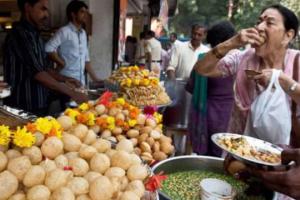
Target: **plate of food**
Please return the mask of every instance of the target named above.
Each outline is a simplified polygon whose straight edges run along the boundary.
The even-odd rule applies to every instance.
[[[226,151],[231,154],[235,158],[245,163],[259,165],[264,166],[277,167],[282,166],[281,159],[281,152],[284,150],[278,146],[262,140],[248,136],[230,133],[215,133],[211,138],[214,143],[222,149]]]

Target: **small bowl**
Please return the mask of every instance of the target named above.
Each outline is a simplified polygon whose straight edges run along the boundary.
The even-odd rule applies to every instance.
[[[201,200],[233,200],[236,194],[235,190],[233,188],[230,184],[225,181],[213,178],[206,178],[208,179],[203,179],[200,183],[200,192]]]

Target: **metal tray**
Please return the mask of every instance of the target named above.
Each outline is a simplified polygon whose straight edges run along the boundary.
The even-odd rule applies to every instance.
[[[6,125],[13,129],[17,127],[17,126],[21,126],[26,124],[29,122],[33,121],[37,118],[36,116],[26,112],[25,111],[9,107],[10,106],[0,106],[0,125]]]

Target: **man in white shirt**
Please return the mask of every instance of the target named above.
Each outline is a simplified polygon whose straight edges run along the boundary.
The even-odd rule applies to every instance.
[[[59,29],[56,33],[49,41],[46,45],[45,49],[49,56],[51,60],[55,62],[57,66],[59,73],[66,76],[74,78],[79,81],[80,81],[81,85],[85,85],[85,78],[84,74],[85,68],[93,81],[101,81],[96,76],[91,66],[89,57],[87,35],[85,31],[82,27],[85,21],[88,10],[87,5],[83,2],[78,0],[74,0],[69,3],[67,7],[67,15],[69,22],[67,25]]]
[[[174,32],[170,34],[170,39],[169,37],[171,45],[171,50],[174,50],[172,49],[177,48],[183,43],[177,39],[177,34]]]
[[[199,54],[204,53],[209,51],[209,48],[202,44],[202,40],[203,40],[206,34],[206,30],[204,26],[198,25],[193,25],[191,32],[191,40],[183,43],[178,46],[176,46],[172,52],[170,63],[167,69],[167,75],[170,82],[176,90],[176,97],[172,100],[176,103],[173,107],[169,107],[165,110],[164,115],[167,118],[174,113],[177,113],[184,117],[186,117],[189,110],[189,104],[191,101],[191,95],[185,91],[184,87],[179,87],[183,83],[189,79],[192,69],[198,58]],[[187,134],[187,122],[185,119],[183,124],[181,119],[176,120],[170,122],[173,124],[169,124],[166,121],[167,132],[166,130],[167,135],[173,135],[174,143],[177,153],[182,154],[186,154]],[[182,129],[178,130],[171,130],[167,127],[178,123],[182,125]],[[177,85],[177,81],[173,82],[176,78],[181,79],[178,83],[179,85]]]
[[[179,78],[186,80],[188,79],[195,63],[196,63],[199,54],[202,53],[209,51],[209,48],[203,44],[202,45],[202,40],[204,39],[206,32],[206,31],[205,27],[197,24],[192,26],[191,36],[191,40],[187,42],[182,43],[179,48],[175,46],[175,47],[172,53],[170,63],[168,69],[167,67],[167,72],[168,78],[172,79]]]
[[[150,69],[159,75],[161,66],[161,52],[162,48],[161,44],[155,37],[155,33],[152,31],[147,31],[145,36],[146,42],[145,54],[146,56],[147,65],[149,68]]]

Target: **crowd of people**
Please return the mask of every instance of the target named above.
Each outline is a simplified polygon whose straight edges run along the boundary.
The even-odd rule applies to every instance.
[[[189,114],[189,121],[186,132],[192,145],[193,152],[200,155],[221,156],[221,151],[209,140],[212,134],[218,132],[225,132],[242,133],[277,144],[291,145],[282,154],[282,162],[287,163],[294,160],[296,166],[284,171],[266,171],[252,168],[247,170],[261,179],[269,188],[288,195],[294,198],[300,198],[300,149],[300,130],[298,126],[298,107],[300,103],[299,68],[299,50],[290,49],[289,44],[297,36],[299,23],[295,14],[287,8],[281,5],[273,5],[262,10],[257,23],[254,27],[243,29],[237,33],[232,23],[228,21],[221,21],[208,28],[198,24],[191,26],[191,36],[189,41],[183,42],[179,41],[176,33],[170,33],[170,43],[164,49],[152,30],[142,32],[138,41],[131,36],[127,38],[127,46],[125,58],[128,63],[143,65],[159,75],[163,72],[167,74],[167,80],[174,80],[178,79],[186,81],[186,90],[191,94],[191,98],[181,97],[185,101],[190,101]],[[79,103],[88,101],[87,95],[75,89],[87,85],[83,74],[86,70],[93,81],[101,81],[97,76],[90,63],[87,34],[83,28],[88,8],[84,2],[79,0],[72,1],[67,7],[68,24],[60,28],[50,40],[44,45],[40,35],[40,31],[49,15],[48,10],[48,0],[18,0],[18,5],[22,14],[20,21],[14,24],[13,28],[7,36],[4,45],[4,82],[0,81],[0,91],[8,85],[11,87],[11,96],[4,99],[4,104],[26,110],[39,116],[47,116],[50,100],[59,99],[63,106],[72,99]],[[257,109],[255,103],[262,93],[276,81],[282,89],[281,97],[282,103],[273,108],[272,112],[266,114],[272,119],[272,124],[263,124],[259,126],[255,123]],[[45,61],[47,58],[54,62],[56,67],[48,67]],[[251,76],[246,74],[244,70],[252,70],[260,73]],[[276,110],[280,115],[272,115]]]

